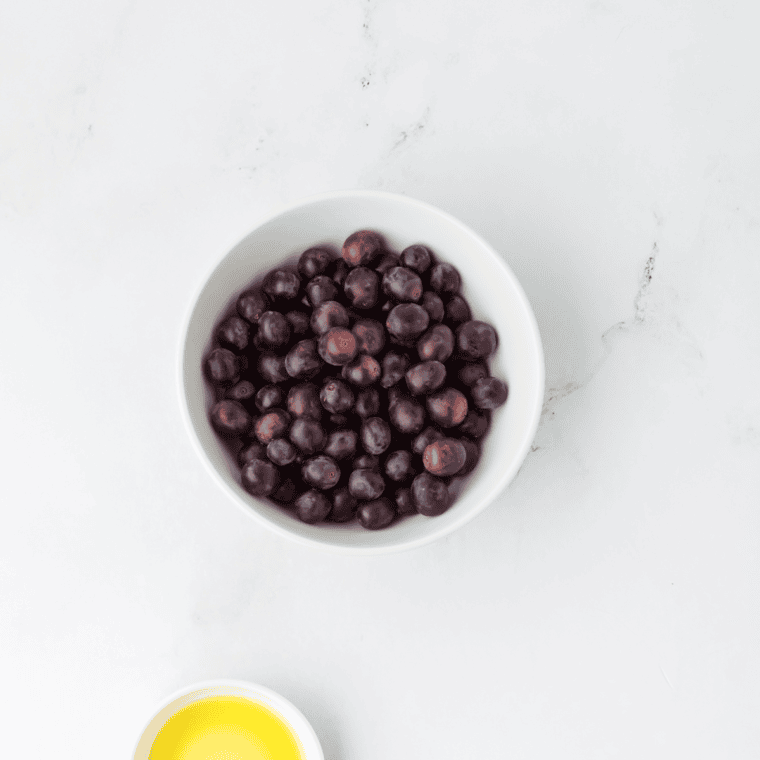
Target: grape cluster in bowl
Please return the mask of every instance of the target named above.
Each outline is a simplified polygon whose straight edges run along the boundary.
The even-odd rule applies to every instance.
[[[214,389],[216,401],[208,412],[215,431],[236,454],[243,488],[256,497],[265,497],[291,510],[304,522],[345,522],[356,518],[364,528],[379,529],[407,514],[438,515],[449,509],[461,479],[471,473],[479,460],[481,440],[489,429],[491,411],[507,401],[507,386],[489,373],[488,360],[497,348],[497,334],[491,325],[471,318],[470,306],[460,294],[461,276],[452,265],[437,261],[425,245],[411,245],[398,254],[385,250],[380,235],[364,229],[347,237],[339,257],[324,248],[310,248],[301,255],[297,267],[277,267],[238,296],[233,313],[226,314],[215,332],[213,345],[204,360],[204,374]]]

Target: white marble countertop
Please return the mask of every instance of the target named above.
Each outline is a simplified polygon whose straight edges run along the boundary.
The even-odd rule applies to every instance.
[[[144,720],[163,696],[193,681],[227,676],[262,683],[293,701],[313,723],[329,760],[496,758],[751,758],[760,747],[760,601],[760,117],[757,6],[750,2],[459,2],[351,0],[211,3],[31,1],[5,5],[0,32],[0,355],[3,529],[0,533],[0,659],[3,756],[18,758],[128,758]],[[384,189],[424,199],[461,218],[501,251],[528,292],[543,336],[547,369],[546,410],[531,453],[515,481],[481,516],[445,540],[409,553],[362,559],[310,550],[270,534],[231,505],[201,467],[182,425],[174,376],[181,326],[192,295],[208,269],[274,206],[315,192],[346,188]]]

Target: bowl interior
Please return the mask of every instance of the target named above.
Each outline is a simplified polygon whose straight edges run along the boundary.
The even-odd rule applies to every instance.
[[[299,739],[306,760],[325,760],[320,743],[310,724],[297,708],[278,694],[258,685],[239,681],[215,681],[194,685],[173,696],[158,710],[141,735],[134,754],[134,760],[148,760],[152,746],[159,732],[169,718],[182,708],[196,701],[210,697],[233,696],[246,698],[262,705],[279,716]]]
[[[451,216],[421,202],[401,196],[372,192],[351,192],[318,197],[293,206],[261,224],[224,257],[203,286],[189,317],[181,359],[180,382],[189,426],[203,460],[227,494],[253,517],[276,531],[307,543],[315,543],[348,552],[373,553],[418,546],[455,529],[481,511],[515,475],[535,434],[543,398],[543,357],[539,333],[529,304],[523,290],[503,260],[481,238]],[[417,515],[400,520],[380,531],[367,531],[356,523],[307,525],[298,520],[292,512],[249,495],[240,484],[239,470],[231,454],[221,445],[210,424],[207,410],[214,401],[202,375],[202,360],[216,325],[240,292],[256,278],[309,247],[326,246],[338,251],[346,237],[357,229],[373,229],[383,236],[389,249],[399,251],[415,242],[428,246],[440,260],[451,262],[462,273],[462,293],[469,303],[474,317],[491,323],[499,335],[499,347],[491,362],[491,374],[507,381],[510,393],[506,404],[494,412],[491,429],[483,444],[481,460],[453,505],[445,514],[432,518]]]

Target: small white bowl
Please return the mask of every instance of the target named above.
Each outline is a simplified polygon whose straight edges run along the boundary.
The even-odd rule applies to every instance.
[[[324,760],[323,751],[314,730],[306,719],[296,707],[282,696],[262,686],[244,681],[230,680],[215,680],[194,684],[176,692],[166,699],[155,712],[140,736],[133,754],[133,760],[149,760],[151,748],[159,732],[166,722],[178,711],[189,704],[209,697],[228,696],[242,697],[262,705],[279,716],[299,740],[305,760]]]
[[[205,281],[189,314],[180,353],[179,376],[181,404],[190,435],[203,463],[224,492],[251,517],[276,532],[305,544],[356,554],[378,554],[421,546],[456,530],[483,510],[515,476],[531,445],[539,421],[544,393],[544,362],[539,330],[525,293],[506,263],[482,238],[454,217],[421,201],[399,195],[373,191],[347,191],[319,195],[294,203],[264,220],[222,259]],[[471,306],[473,317],[491,323],[498,333],[499,346],[490,363],[492,374],[508,382],[508,401],[493,413],[491,428],[483,442],[481,460],[454,504],[443,514],[434,518],[417,515],[398,520],[385,529],[370,532],[354,522],[342,524],[326,522],[314,525],[300,522],[293,512],[250,495],[241,487],[239,467],[218,439],[209,422],[208,410],[214,401],[202,373],[202,360],[221,316],[248,284],[285,260],[294,261],[307,248],[324,245],[339,251],[346,236],[361,228],[380,232],[390,249],[398,252],[414,243],[424,244],[441,260],[453,264],[462,274],[462,293]]]

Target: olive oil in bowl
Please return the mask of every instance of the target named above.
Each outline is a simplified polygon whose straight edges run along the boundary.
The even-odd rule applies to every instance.
[[[306,755],[296,734],[282,717],[262,704],[242,696],[232,695],[217,695],[203,698],[185,705],[172,715],[157,733],[150,750],[149,760],[306,760]]]

